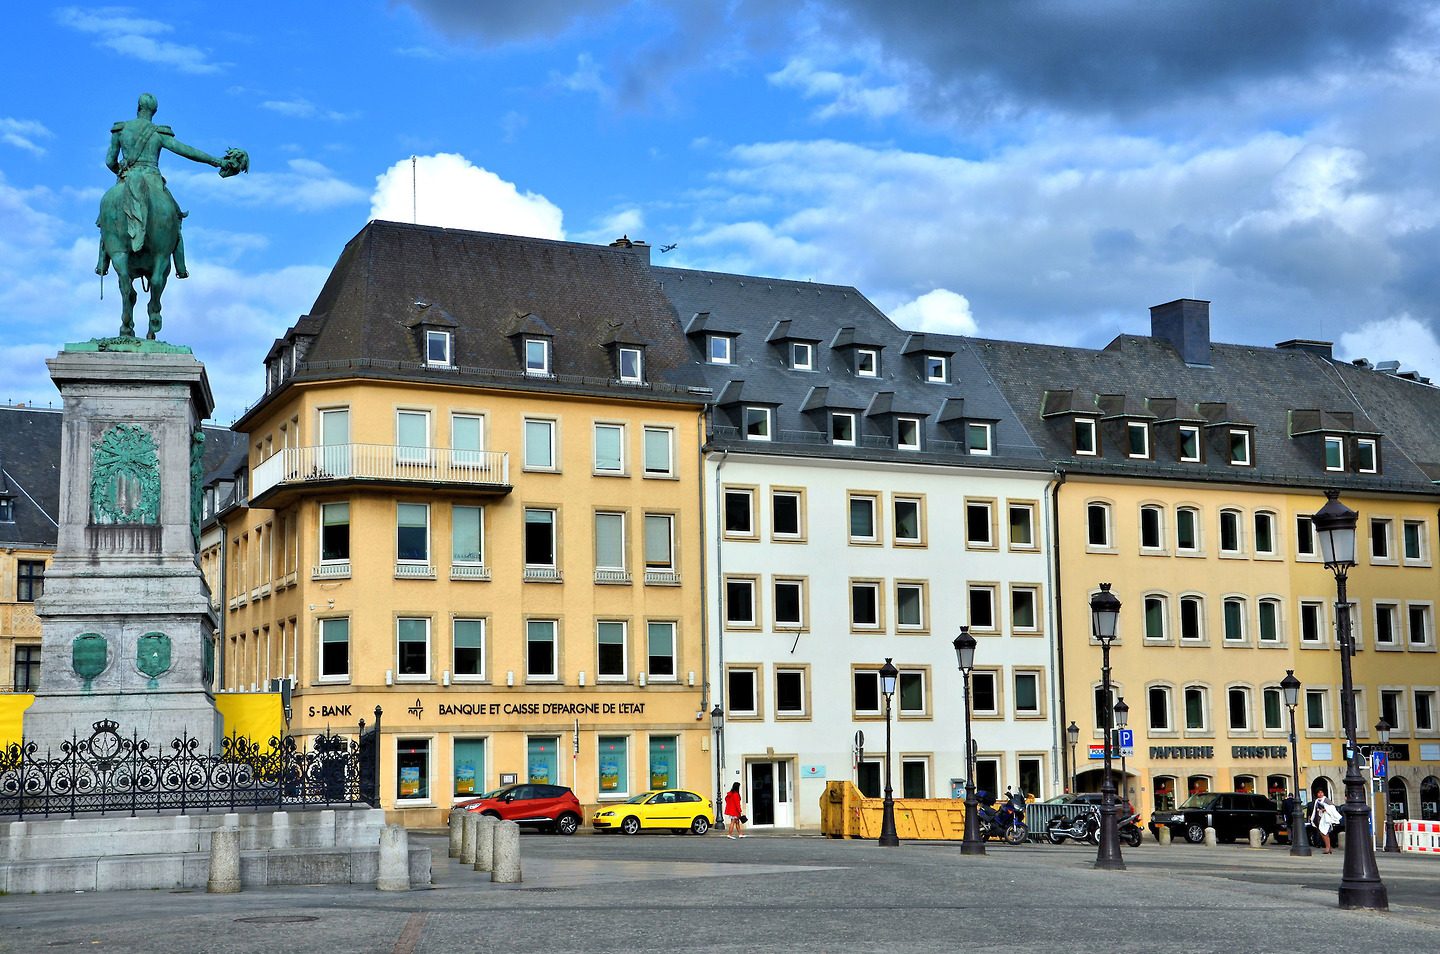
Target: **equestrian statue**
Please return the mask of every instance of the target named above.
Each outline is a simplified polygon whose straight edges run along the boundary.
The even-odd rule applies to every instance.
[[[177,140],[171,128],[151,122],[158,108],[156,99],[150,92],[140,95],[136,119],[114,123],[105,165],[117,176],[117,182],[103,195],[97,225],[102,233],[96,273],[103,276],[113,263],[122,297],[122,320],[119,337],[135,338],[133,313],[137,295],[132,283],[137,279],[150,289],[148,338],[155,339],[162,325],[161,298],[170,275],[172,260],[177,278],[188,278],[181,228],[186,212],[181,211],[158,168],[160,150],[166,149],[185,158],[217,167],[222,178],[249,171],[249,157],[243,150],[231,148],[219,159]]]

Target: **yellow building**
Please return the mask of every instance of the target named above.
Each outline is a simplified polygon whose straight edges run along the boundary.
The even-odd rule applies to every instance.
[[[1440,392],[1425,384],[1334,361],[1326,343],[1295,341],[1268,348],[1210,344],[1207,302],[1184,300],[1152,309],[1151,336],[1121,336],[1101,351],[992,342],[981,345],[991,370],[1022,418],[1028,415],[1061,476],[1053,513],[1065,715],[1080,731],[1070,775],[1080,790],[1097,790],[1101,782],[1105,707],[1101,648],[1092,635],[1089,600],[1102,582],[1123,602],[1118,633],[1110,648],[1112,696],[1127,702],[1133,746],[1116,757],[1115,770],[1127,773],[1121,789],[1142,813],[1173,806],[1194,792],[1240,790],[1282,796],[1293,788],[1289,720],[1279,683],[1291,669],[1305,686],[1297,715],[1300,786],[1341,794],[1344,769],[1333,575],[1321,565],[1308,518],[1324,504],[1323,488],[1337,487],[1361,514],[1361,562],[1349,574],[1360,650],[1355,660],[1360,744],[1371,743],[1382,708],[1395,726],[1397,797],[1418,818],[1417,795],[1440,774],[1440,735],[1436,731],[1433,614],[1436,492],[1431,461],[1440,451],[1426,422],[1440,417]]]
[[[226,613],[223,687],[234,690],[266,689],[273,680],[293,680],[291,729],[299,734],[350,728],[382,706],[381,802],[409,824],[437,825],[454,802],[513,780],[568,785],[588,807],[658,786],[710,787],[708,700],[703,632],[699,462],[703,393],[691,389],[684,337],[656,286],[642,278],[644,246],[604,248],[376,222],[351,240],[312,310],[270,350],[265,397],[235,425],[250,436],[248,504],[222,514]]]
[[[61,412],[25,407],[4,407],[0,409],[0,686],[3,690],[26,694],[39,686],[41,626],[35,611],[35,601],[43,595],[46,569],[55,550],[57,532]]]

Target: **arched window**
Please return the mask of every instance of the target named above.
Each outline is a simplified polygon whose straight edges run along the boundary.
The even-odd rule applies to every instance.
[[[1094,723],[1097,732],[1103,733],[1103,727],[1107,724],[1108,712],[1114,705],[1118,692],[1118,688],[1112,684],[1108,704],[1103,686],[1095,686],[1094,691]]]
[[[1157,811],[1173,810],[1176,804],[1175,793],[1176,778],[1172,776],[1159,776],[1154,779],[1153,786],[1153,809]]]
[[[1234,786],[1234,791],[1241,793],[1255,793],[1257,781],[1255,776],[1251,775],[1238,775],[1233,778]]]
[[[1208,728],[1208,692],[1203,686],[1190,686],[1185,688],[1184,695],[1186,729],[1193,731],[1202,731]]]
[[[1393,819],[1409,818],[1408,795],[1408,789],[1404,779],[1397,776],[1391,776],[1388,782],[1387,793],[1387,809],[1389,817]]]
[[[1419,793],[1420,799],[1421,819],[1426,820],[1440,820],[1440,779],[1434,776],[1428,776],[1421,782]]]
[[[1208,793],[1211,787],[1211,781],[1209,776],[1203,775],[1192,775],[1187,777],[1187,790],[1190,796]]]
[[[1200,641],[1204,639],[1205,629],[1203,597],[1193,595],[1181,596],[1180,603],[1180,637],[1182,641]]]
[[[1232,687],[1227,690],[1227,704],[1229,728],[1235,731],[1249,731],[1252,727],[1251,719],[1250,690],[1245,687]]]
[[[1312,800],[1322,794],[1330,795],[1333,802],[1336,789],[1330,778],[1322,775],[1313,779],[1311,783],[1311,796]]]
[[[1275,514],[1264,511],[1254,513],[1254,548],[1257,555],[1272,556],[1276,554],[1278,550]]]
[[[1146,505],[1141,507],[1140,514],[1140,545],[1143,550],[1160,550],[1164,547],[1163,513],[1162,508],[1156,505]]]
[[[1238,554],[1243,550],[1241,516],[1240,511],[1227,509],[1219,512],[1220,552],[1226,554]]]
[[[1172,731],[1174,727],[1171,711],[1171,687],[1162,685],[1150,686],[1147,692],[1149,716],[1149,728],[1153,731],[1160,731],[1165,732]]]
[[[1289,793],[1290,776],[1281,774],[1272,774],[1267,776],[1266,787],[1267,794],[1278,803]]]
[[[1152,594],[1144,597],[1144,635],[1147,640],[1162,640],[1168,637],[1168,600],[1162,595]]]
[[[1239,597],[1227,597],[1223,603],[1224,630],[1223,637],[1226,642],[1240,642],[1246,638],[1246,603],[1244,599]]]
[[[1176,545],[1178,551],[1193,553],[1199,551],[1201,547],[1199,515],[1198,510],[1193,507],[1183,506],[1176,509]]]
[[[1087,504],[1087,543],[1089,547],[1106,549],[1112,547],[1111,514],[1111,509],[1108,504],[1101,502],[1092,502]]]

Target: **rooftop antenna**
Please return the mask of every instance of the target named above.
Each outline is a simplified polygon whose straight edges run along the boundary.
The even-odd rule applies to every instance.
[[[418,224],[418,216],[417,212],[418,198],[417,173],[417,157],[412,153],[412,224]]]

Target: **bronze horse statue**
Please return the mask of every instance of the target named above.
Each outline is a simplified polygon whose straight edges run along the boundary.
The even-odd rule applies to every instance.
[[[118,180],[103,196],[97,224],[101,232],[100,253],[95,272],[103,276],[113,263],[123,301],[120,337],[134,337],[135,280],[139,278],[150,291],[148,338],[155,339],[162,326],[161,298],[170,276],[173,261],[177,278],[188,278],[181,227],[184,216],[159,171],[159,153],[163,148],[192,160],[217,167],[222,178],[248,171],[248,154],[232,147],[219,159],[177,140],[171,128],[151,122],[158,107],[155,97],[147,92],[139,98],[136,119],[114,123],[106,163]]]

